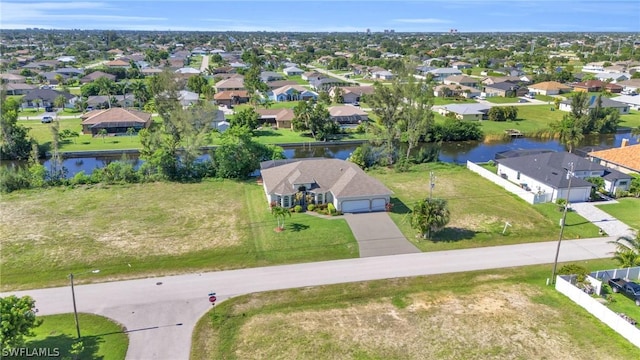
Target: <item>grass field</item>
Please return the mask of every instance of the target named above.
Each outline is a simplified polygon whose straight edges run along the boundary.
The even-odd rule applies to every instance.
[[[615,359],[638,358],[640,351],[626,340],[567,298],[544,283],[550,272],[550,265],[544,265],[486,271],[375,281],[250,294],[223,302],[199,321],[193,335],[191,359],[317,359],[483,359]],[[611,261],[599,260],[579,263],[592,269],[612,267]]]
[[[414,167],[411,171],[401,173],[385,169],[374,170],[373,174],[395,193],[392,198],[394,205],[391,217],[406,237],[423,251],[429,251],[500,245],[527,242],[548,241],[557,239],[559,232],[559,221],[561,214],[553,204],[531,205],[468,170],[462,166],[440,163],[436,164],[425,164]],[[432,241],[417,239],[417,232],[411,228],[409,212],[416,202],[429,196],[429,183],[428,178],[430,170],[434,172],[436,179],[433,196],[447,199],[451,215],[451,220],[446,229],[437,234]],[[564,236],[568,239],[598,237],[598,228],[575,213],[568,213]],[[505,235],[501,234],[507,220],[511,225]]]
[[[464,103],[476,103],[478,102],[472,99],[460,98],[452,98],[434,97],[434,105],[438,106],[439,105],[455,104]],[[361,107],[363,106],[361,103]]]
[[[640,198],[622,198],[617,200],[619,204],[609,204],[598,206],[597,207],[636,230],[640,230]]]
[[[0,207],[3,219],[0,225],[0,290],[21,289],[67,284],[66,274],[101,269],[99,274],[77,278],[78,282],[105,281],[118,279],[170,274],[199,270],[216,270],[358,257],[358,247],[344,219],[323,219],[304,214],[293,214],[287,221],[287,231],[275,233],[276,221],[268,210],[262,186],[257,183],[210,180],[195,184],[155,183],[133,185],[80,187],[73,189],[60,187],[43,190],[17,192],[2,196]]]
[[[493,96],[491,97],[487,97],[486,101],[496,104],[505,104],[518,103],[519,98],[515,97],[509,97]]]
[[[102,316],[80,313],[78,317],[82,336],[83,350],[77,355],[78,359],[125,360],[129,340],[127,334],[123,333],[120,325]],[[34,330],[35,337],[27,338],[26,347],[30,349],[45,348],[52,350],[57,348],[61,359],[71,359],[73,355],[70,351],[76,340],[76,329],[73,314],[62,314],[38,317],[43,320],[42,324]],[[50,359],[50,357],[31,357],[35,359]]]

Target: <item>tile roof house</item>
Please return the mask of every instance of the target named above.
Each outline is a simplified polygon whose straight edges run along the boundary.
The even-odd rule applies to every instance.
[[[6,83],[1,86],[0,89],[6,91],[7,95],[24,95],[33,90],[37,89],[38,87],[33,85],[22,83]]]
[[[347,86],[343,87],[334,87],[330,88],[329,93],[330,97],[334,98],[339,89],[342,99],[342,103],[349,104],[353,104],[361,101],[361,97],[364,95],[368,95],[373,94],[375,88],[372,86]]]
[[[231,78],[217,82],[214,86],[216,90],[216,92],[236,90],[246,90],[244,86],[244,78]]]
[[[261,122],[266,124],[273,125],[277,128],[290,129],[292,128],[292,121],[295,117],[293,109],[262,109],[260,108],[255,111],[260,115]]]
[[[491,85],[486,85],[483,90],[483,94],[484,92],[487,97],[499,96],[500,97],[516,97],[523,96],[529,93],[528,87],[520,86],[510,82],[501,82],[499,83],[495,83]]]
[[[359,124],[368,120],[368,114],[364,111],[358,107],[350,105],[340,105],[334,106],[328,108],[330,115],[331,120],[340,124]]]
[[[69,93],[59,91],[51,89],[34,89],[22,98],[22,108],[47,107],[54,106],[55,99],[60,96],[63,96],[68,100],[64,107],[73,106],[78,97]],[[35,102],[39,100],[39,104]]]
[[[604,90],[611,93],[621,93],[624,87],[616,84],[609,83],[599,80],[588,80],[586,81],[577,83],[573,85],[573,90],[580,92],[600,92]]]
[[[133,128],[137,132],[144,128],[148,128],[152,122],[152,114],[135,110],[119,108],[111,108],[111,109],[91,111],[81,116],[83,133],[96,136],[101,129],[106,129],[107,133],[112,134],[125,134],[129,128]]]
[[[245,90],[238,90],[236,91],[223,91],[215,94],[214,99],[218,105],[232,106],[234,105],[246,103],[249,101],[249,93]]]
[[[640,174],[640,144],[634,145],[624,145],[620,147],[588,153],[588,157],[594,161],[597,161],[599,164],[618,171],[629,174],[633,173]]]
[[[464,75],[453,75],[446,77],[443,81],[445,85],[458,85],[470,87],[477,87],[478,79],[474,78]]]
[[[130,67],[130,63],[126,61],[124,61],[120,59],[115,59],[117,60],[110,61],[105,64],[105,66],[115,68],[128,68]]]
[[[584,179],[591,177],[602,177],[605,181],[605,187],[607,191],[614,193],[618,190],[627,190],[630,184],[631,176],[612,169],[608,169],[603,166],[568,152],[553,152],[522,156],[498,160],[498,174],[502,177],[515,183],[527,190],[533,192],[539,196],[538,202],[554,202],[560,198],[565,199],[570,195],[569,202],[582,202],[589,201],[592,185]],[[571,187],[569,192],[569,178],[568,174],[572,162],[573,170],[571,178]]]
[[[534,93],[542,95],[555,95],[568,92],[572,90],[569,86],[553,81],[546,81],[548,82],[543,82],[531,85],[528,86],[529,90]]]
[[[87,83],[94,81],[101,77],[107,78],[108,79],[112,81],[116,81],[116,76],[112,74],[107,73],[100,71],[95,71],[85,76],[80,79],[80,82],[84,84]]]
[[[601,107],[605,109],[608,108],[616,108],[621,114],[628,114],[630,110],[630,106],[625,103],[612,100],[606,97],[600,97],[601,101]],[[572,112],[572,100],[570,99],[560,102],[559,109],[561,111]],[[598,96],[593,95],[589,99],[589,108],[590,110],[596,107],[597,101]]]
[[[375,178],[369,176],[355,164],[339,159],[312,158],[303,160],[293,159],[268,161],[261,163],[261,174],[266,197],[269,204],[275,203],[286,208],[296,206],[295,194],[301,192],[305,195],[310,195],[315,204],[325,204],[332,203],[338,211],[346,213],[385,211],[386,207],[390,200],[391,191]],[[306,196],[302,196],[302,201],[306,201]]]
[[[278,102],[288,101],[311,100],[316,100],[318,97],[318,93],[317,93],[299,85],[288,85],[273,90],[268,92],[268,97],[272,100]]]
[[[283,69],[283,73],[287,75],[288,76],[293,76],[302,75],[304,72],[305,71],[295,66],[290,66],[292,67],[287,67]]]

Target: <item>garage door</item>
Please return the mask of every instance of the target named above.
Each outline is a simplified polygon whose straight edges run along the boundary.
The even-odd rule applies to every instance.
[[[370,201],[368,200],[352,200],[350,201],[346,201],[342,202],[342,213],[346,213],[367,212],[370,211]]]
[[[384,199],[374,199],[372,202],[371,210],[374,211],[384,211],[385,209],[386,200]]]

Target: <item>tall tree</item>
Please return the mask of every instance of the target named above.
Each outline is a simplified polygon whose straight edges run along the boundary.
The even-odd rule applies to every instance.
[[[28,296],[19,297],[13,295],[0,298],[0,313],[2,317],[0,324],[1,331],[0,336],[0,350],[4,350],[24,346],[24,338],[28,336],[33,336],[33,329],[41,324],[41,321],[36,318],[35,300]]]
[[[139,110],[141,110],[143,106],[149,99],[149,95],[148,90],[146,84],[142,81],[133,81],[130,86],[136,101],[137,101]]]
[[[396,144],[400,137],[397,125],[398,118],[404,105],[403,100],[403,92],[397,79],[390,85],[384,85],[377,81],[374,85],[374,92],[367,99],[368,103],[371,107],[373,112],[377,117],[377,126],[371,126],[373,134],[376,138],[375,142],[381,142],[386,160],[387,165],[393,165],[395,158],[395,152]]]
[[[338,132],[339,130],[339,126],[330,120],[330,114],[324,105],[320,103],[316,103],[305,101],[299,101],[294,110],[294,118],[292,122],[293,128],[296,131],[302,131],[309,130],[314,140],[326,140],[329,136]]]
[[[65,109],[65,105],[67,101],[66,97],[63,95],[58,95],[54,100],[54,106],[57,108]]]
[[[191,91],[195,92],[200,95],[206,91],[205,88],[209,86],[207,79],[205,78],[201,75],[194,75],[196,76],[191,76],[187,81],[187,86]]]
[[[35,141],[28,136],[29,130],[30,129],[18,124],[18,111],[20,104],[14,98],[6,99],[3,94],[0,100],[1,105],[0,108],[1,115],[0,124],[0,159],[11,159],[24,160],[28,159],[31,149],[31,143]]]
[[[446,200],[437,198],[431,199],[427,198],[415,204],[412,213],[411,222],[412,228],[419,230],[423,238],[430,239],[433,233],[438,231],[446,226],[450,219],[450,213],[448,209]]]
[[[429,130],[433,126],[434,120],[434,116],[432,111],[433,101],[433,89],[422,80],[416,80],[414,76],[408,75],[404,80],[402,86],[402,95],[406,100],[406,104],[402,109],[400,116],[399,123],[402,141],[407,143],[406,159],[409,159],[411,151],[417,146],[420,141],[426,138]]]
[[[238,112],[237,112],[231,120],[230,125],[233,127],[245,127],[250,130],[254,130],[258,126],[259,122],[260,116],[253,108],[246,108]]]
[[[105,77],[99,77],[99,78],[94,81],[94,82],[96,86],[99,90],[99,94],[107,96],[109,109],[110,107],[111,109],[111,96],[113,92],[114,88],[114,82],[109,79]]]
[[[287,209],[278,205],[271,207],[271,212],[274,217],[276,218],[277,222],[277,229],[281,231],[282,230],[284,230],[285,226],[285,220],[286,216],[292,217],[291,216],[291,212]]]

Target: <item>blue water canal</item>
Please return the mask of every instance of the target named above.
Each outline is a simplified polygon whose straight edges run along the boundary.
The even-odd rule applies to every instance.
[[[548,149],[556,151],[562,151],[566,149],[557,140],[543,140],[528,138],[517,138],[513,139],[493,142],[453,142],[443,143],[440,151],[439,160],[445,162],[463,164],[468,160],[474,162],[486,162],[495,158],[496,153],[509,150],[532,149]],[[314,146],[300,146],[284,147],[285,157],[293,158],[325,157],[343,159],[347,159],[350,155],[359,145],[351,144],[339,144],[328,143]],[[90,155],[65,158],[62,165],[68,170],[67,176],[71,177],[82,170],[88,175],[96,168],[104,167],[110,162],[122,159],[122,154],[111,154],[102,156]],[[578,148],[593,149],[619,147],[625,138],[630,140],[629,144],[638,144],[638,139],[631,136],[629,131],[615,134],[586,136]],[[126,158],[140,164],[137,153],[128,153]],[[18,166],[23,164],[16,162],[3,162],[3,166]],[[51,164],[47,159],[44,163],[48,169]],[[423,144],[420,146],[433,146],[430,144]]]

